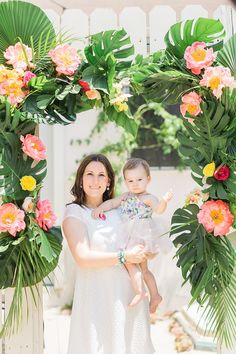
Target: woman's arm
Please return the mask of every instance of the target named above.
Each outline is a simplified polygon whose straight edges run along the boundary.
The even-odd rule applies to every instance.
[[[112,266],[119,264],[118,252],[103,252],[91,250],[88,243],[87,229],[85,224],[79,220],[73,217],[67,217],[63,222],[62,228],[69,247],[74,259],[78,265],[82,267],[95,268],[105,267]],[[146,258],[145,254],[143,250],[143,246],[136,246],[129,251],[125,252],[125,258],[128,263],[141,263]]]

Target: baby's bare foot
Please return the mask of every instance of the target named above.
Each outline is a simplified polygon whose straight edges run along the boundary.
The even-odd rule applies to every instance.
[[[148,294],[144,292],[140,293],[134,296],[134,297],[131,302],[130,302],[128,306],[129,308],[132,307],[136,306],[139,302],[141,302],[144,298],[148,296]]]
[[[151,298],[149,304],[149,311],[151,314],[156,312],[158,305],[161,303],[162,299],[161,295],[159,294],[155,295],[157,296]]]

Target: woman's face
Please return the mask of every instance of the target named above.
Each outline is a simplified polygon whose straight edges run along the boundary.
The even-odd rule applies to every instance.
[[[92,198],[96,198],[96,199],[100,198],[102,199],[103,194],[108,186],[109,186],[109,180],[106,168],[105,167],[101,162],[95,161],[91,161],[86,167],[84,172],[82,181],[83,185],[83,189],[87,197]]]

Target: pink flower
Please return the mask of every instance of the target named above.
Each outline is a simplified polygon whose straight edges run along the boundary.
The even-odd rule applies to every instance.
[[[212,90],[214,95],[218,98],[222,95],[222,91],[223,87],[236,88],[236,84],[234,80],[234,78],[231,74],[230,69],[222,66],[218,66],[216,67],[210,67],[205,70],[202,80],[200,81],[200,85],[208,87]]]
[[[215,56],[212,48],[208,49],[205,49],[207,43],[203,42],[194,42],[192,45],[187,47],[185,51],[184,58],[186,61],[187,68],[191,70],[193,74],[200,74],[201,70],[208,67],[214,62],[215,58]]]
[[[40,200],[37,202],[36,215],[36,220],[39,226],[46,231],[51,228],[54,224],[56,219],[56,217],[52,209],[52,208],[51,204],[49,200]]]
[[[15,69],[19,69],[26,70],[29,65],[29,67],[33,67],[35,66],[31,63],[32,57],[32,49],[30,48],[26,45],[22,44],[18,42],[13,46],[9,46],[4,53],[4,57],[9,60],[6,63],[12,65]]]
[[[37,161],[43,160],[46,159],[46,150],[45,146],[41,140],[36,136],[35,135],[27,134],[24,138],[24,136],[19,137],[22,142],[22,149],[25,154],[29,156],[33,159]]]
[[[77,69],[77,68],[81,63],[81,59],[78,55],[76,49],[71,46],[67,44],[63,44],[65,45],[59,45],[53,50],[49,51],[49,55],[54,63],[56,64],[56,71],[60,74],[62,74],[70,76],[74,74]]]
[[[32,79],[30,78],[36,77],[36,75],[30,71],[26,71],[23,78],[23,84],[26,89],[28,86],[28,82]]]
[[[190,118],[185,116],[186,112],[193,116],[197,116],[199,113],[203,113],[202,112],[200,105],[201,101],[202,101],[201,96],[196,93],[196,92],[193,91],[189,93],[184,95],[182,98],[182,100],[183,104],[180,105],[180,109],[182,116],[190,121],[193,120]]]
[[[7,203],[0,206],[0,232],[9,232],[12,236],[16,236],[16,233],[20,231],[25,229],[26,224],[25,226],[24,218],[25,214],[22,210],[18,209],[16,205],[12,203]]]
[[[221,200],[211,200],[204,203],[201,207],[199,212],[197,216],[199,223],[203,224],[203,225],[207,232],[214,232],[214,236],[223,236],[227,234],[234,221],[234,218],[230,211],[227,203]]]
[[[217,168],[214,173],[214,177],[216,180],[220,180],[224,181],[228,179],[230,175],[230,170],[228,166],[224,165],[222,165],[219,169]]]

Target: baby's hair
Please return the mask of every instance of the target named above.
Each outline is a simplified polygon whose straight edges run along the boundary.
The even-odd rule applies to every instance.
[[[123,175],[125,178],[125,173],[127,170],[131,170],[136,168],[140,166],[142,166],[145,170],[146,173],[149,178],[150,174],[150,169],[149,165],[146,160],[139,158],[131,158],[129,159],[128,159],[123,168]]]

